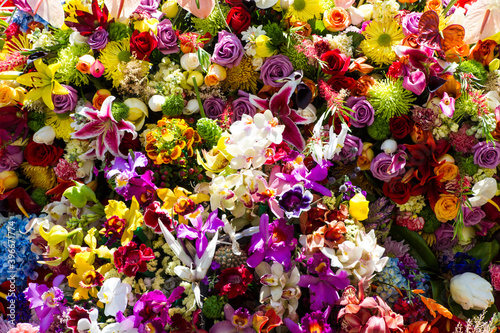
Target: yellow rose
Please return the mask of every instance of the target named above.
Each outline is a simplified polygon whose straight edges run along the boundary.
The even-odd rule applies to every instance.
[[[226,79],[226,69],[223,67],[217,64],[212,64],[209,69],[204,81],[207,86],[213,86],[222,81]]]
[[[374,145],[373,144],[368,142],[364,142],[366,143],[363,143],[363,148],[361,156],[359,156],[357,162],[357,166],[362,170],[368,170],[370,169],[371,161],[372,161],[374,157],[374,153],[372,149],[370,148]]]
[[[151,19],[147,19],[134,21],[134,28],[140,32],[145,32],[150,31],[150,30],[156,34],[158,22],[158,20],[154,18],[149,18]]]
[[[265,35],[261,35],[257,37],[255,41],[256,45],[256,55],[259,57],[263,58],[272,56],[275,52],[275,50],[273,50],[268,47],[268,43],[271,39],[267,36]]]
[[[453,180],[457,177],[459,170],[458,166],[450,162],[446,162],[434,168],[434,172],[436,176],[441,176],[440,181],[440,182],[444,182],[448,181]]]
[[[456,196],[447,194],[441,194],[440,197],[436,203],[434,209],[436,216],[439,221],[444,223],[455,218],[458,214],[458,210],[460,207],[458,198]]]
[[[1,85],[0,86],[0,107],[11,106],[24,101],[24,95],[23,88],[19,87],[18,88],[14,88],[4,84],[3,84]]]
[[[369,208],[369,201],[367,200],[366,199],[364,195],[358,192],[355,196],[350,199],[349,204],[349,214],[354,218],[360,221],[364,220],[368,218]]]

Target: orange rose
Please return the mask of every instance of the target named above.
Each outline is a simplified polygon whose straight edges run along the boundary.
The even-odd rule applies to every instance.
[[[92,100],[93,107],[98,110],[100,110],[102,105],[102,104],[107,97],[111,96],[111,92],[109,90],[105,89],[99,89],[94,96]]]
[[[428,0],[425,7],[424,11],[432,10],[436,12],[439,15],[441,13],[442,9],[442,4],[441,0]]]
[[[375,80],[371,76],[367,75],[360,77],[357,82],[355,89],[352,90],[353,95],[358,96],[366,96],[371,87],[375,84]]]
[[[464,43],[463,44],[453,47],[445,52],[445,56],[447,61],[452,62],[460,62],[468,55],[470,50],[468,45]]]
[[[497,45],[496,41],[490,40],[482,41],[480,40],[474,47],[471,52],[468,58],[473,59],[481,63],[485,66],[489,64],[494,58],[494,51]]]
[[[401,45],[413,48],[420,48],[420,46],[417,42],[418,36],[417,34],[410,34],[404,38],[401,42]]]
[[[419,144],[427,141],[427,139],[429,134],[426,130],[425,132],[418,123],[415,123],[410,134],[410,136],[412,140],[415,144]]]
[[[351,20],[350,15],[346,10],[340,7],[334,7],[324,13],[323,20],[326,29],[330,31],[335,32],[341,31],[347,28],[351,24]]]
[[[92,65],[95,61],[95,58],[92,56],[88,54],[87,54],[80,57],[77,64],[76,65],[77,70],[84,74],[88,74],[90,73],[90,69]]]
[[[374,145],[373,144],[368,142],[364,142],[366,143],[363,143],[363,148],[362,153],[358,158],[357,162],[357,166],[362,170],[369,170],[370,168],[371,163],[374,157],[374,153],[372,149],[370,148]]]
[[[460,204],[459,200],[456,196],[447,194],[440,194],[440,196],[434,207],[434,211],[438,220],[443,223],[456,218]]]
[[[295,28],[300,28],[295,32],[298,34],[304,37],[308,37],[311,35],[312,31],[312,29],[309,23],[305,22],[298,21],[292,22],[288,19],[287,25],[290,27]]]
[[[435,175],[439,177],[440,182],[444,182],[448,181],[453,180],[457,177],[459,169],[456,165],[450,162],[446,162],[434,168],[434,171]]]

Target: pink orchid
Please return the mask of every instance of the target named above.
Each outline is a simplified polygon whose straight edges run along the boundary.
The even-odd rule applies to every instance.
[[[83,114],[88,117],[91,121],[83,126],[82,128],[72,134],[73,138],[82,140],[89,139],[96,139],[95,152],[97,158],[103,160],[106,152],[110,152],[114,156],[119,156],[123,158],[127,158],[119,150],[119,145],[126,131],[127,132],[131,132],[134,140],[137,135],[133,124],[125,120],[116,121],[112,114],[112,103],[115,98],[114,96],[109,96],[103,103],[100,111],[89,108],[83,109]]]

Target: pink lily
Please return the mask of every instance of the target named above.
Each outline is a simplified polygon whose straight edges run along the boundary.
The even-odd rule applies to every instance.
[[[97,140],[95,148],[95,153],[98,159],[103,160],[106,152],[110,152],[114,156],[119,156],[123,158],[127,158],[119,150],[119,145],[126,131],[129,132],[133,135],[134,140],[137,135],[134,124],[124,120],[116,121],[112,114],[112,103],[115,98],[114,96],[109,96],[103,103],[100,111],[89,108],[84,109],[83,114],[88,117],[91,121],[83,126],[81,129],[72,134],[73,138],[82,140],[95,138]]]
[[[299,80],[292,80],[283,85],[281,89],[272,96],[270,100],[260,98],[254,95],[249,95],[250,102],[256,107],[262,110],[270,110],[274,116],[278,118],[283,125],[285,125],[285,130],[283,134],[283,140],[293,145],[300,151],[304,150],[305,146],[305,141],[296,125],[306,121],[306,119],[297,114],[296,111],[289,107],[290,99],[296,88],[299,83]]]

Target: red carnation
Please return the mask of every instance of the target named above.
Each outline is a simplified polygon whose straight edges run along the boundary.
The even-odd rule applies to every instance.
[[[219,282],[215,286],[216,289],[220,290],[220,295],[227,295],[229,299],[234,298],[245,293],[247,289],[248,284],[252,282],[253,277],[250,271],[243,266],[245,265],[240,265],[239,267],[235,267],[229,268],[223,270],[219,277]]]
[[[155,258],[152,248],[147,248],[145,244],[141,244],[139,248],[137,248],[137,244],[131,240],[127,245],[119,247],[114,253],[114,262],[117,267],[119,273],[123,273],[130,277],[134,276],[139,272],[146,272],[147,268],[146,262]]]

